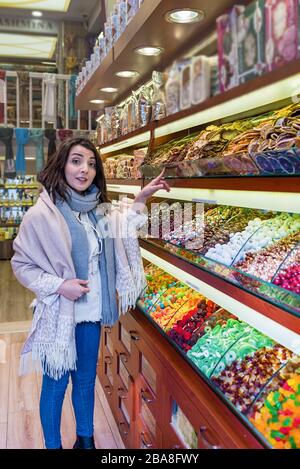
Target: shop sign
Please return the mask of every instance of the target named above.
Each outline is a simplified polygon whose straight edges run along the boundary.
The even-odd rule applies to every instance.
[[[33,33],[43,34],[54,35],[58,34],[58,26],[57,22],[46,20],[34,19],[12,18],[6,18],[0,17],[0,31],[3,32]]]

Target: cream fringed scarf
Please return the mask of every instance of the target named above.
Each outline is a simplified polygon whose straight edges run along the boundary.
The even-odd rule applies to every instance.
[[[41,365],[43,370],[51,377],[58,379],[67,371],[76,369],[75,325],[74,316],[74,303],[59,295],[46,293],[47,289],[51,292],[51,283],[76,277],[71,255],[71,238],[67,223],[44,189],[35,206],[28,211],[23,220],[17,237],[14,242],[15,253],[11,262],[14,273],[22,285],[33,290],[37,297],[35,311],[31,330],[21,352],[21,373],[31,372],[32,368]],[[108,217],[108,224],[114,237],[116,265],[116,288],[119,298],[119,313],[125,313],[129,307],[134,307],[140,293],[146,284],[138,242],[135,232],[138,224],[145,222],[145,216],[135,214],[130,208],[121,211],[114,209]],[[134,221],[134,226],[130,225]]]

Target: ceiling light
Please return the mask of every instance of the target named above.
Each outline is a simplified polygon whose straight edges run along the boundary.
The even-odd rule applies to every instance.
[[[98,90],[106,93],[113,93],[118,91],[118,89],[117,88],[109,87],[105,87]]]
[[[137,71],[127,70],[123,70],[125,71],[120,71],[116,73],[116,76],[123,78],[131,78],[139,76],[139,73]]]
[[[13,34],[15,35],[0,32],[0,56],[7,57],[14,57],[29,58],[51,60],[56,49],[57,37],[51,36],[43,36],[24,34]]]
[[[41,17],[43,15],[42,12],[38,11],[32,11],[32,16],[37,17]]]
[[[172,10],[166,13],[165,18],[167,21],[175,23],[190,23],[197,22],[201,21],[204,17],[205,15],[203,10],[199,10],[186,8],[184,9],[180,9]]]
[[[104,103],[104,100],[98,99],[94,99],[89,101],[91,102],[89,103],[98,104]]]
[[[162,47],[150,46],[142,46],[144,47],[139,47],[134,50],[137,54],[148,56],[157,56],[161,54],[164,50]]]
[[[0,0],[0,7],[23,9],[28,9],[33,10],[37,8],[37,7],[41,10],[57,11],[64,12],[68,10],[71,0]]]

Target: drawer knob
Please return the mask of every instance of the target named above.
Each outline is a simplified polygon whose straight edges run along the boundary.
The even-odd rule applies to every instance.
[[[112,391],[110,387],[109,386],[105,386],[104,388],[106,392],[108,395],[112,395]]]
[[[147,390],[141,390],[141,396],[143,400],[147,403],[151,403],[155,401],[154,400],[151,395]]]
[[[106,364],[112,364],[112,362],[111,357],[107,356],[105,356],[104,361]]]
[[[121,352],[123,353],[120,353],[120,357],[122,362],[125,363],[129,362],[128,361],[128,357],[126,353],[125,352]]]
[[[140,340],[140,338],[136,331],[129,331],[130,335],[132,340],[136,341]]]
[[[146,438],[144,437],[146,436],[144,432],[141,432],[141,439],[142,445],[146,448],[153,448],[153,444],[151,442],[147,442]]]
[[[104,330],[106,333],[110,334],[112,332],[110,327],[105,327]]]
[[[127,393],[126,389],[125,389],[121,387],[119,388],[118,389],[118,394],[121,399],[126,399],[127,397]]]
[[[200,429],[200,434],[202,441],[204,445],[207,449],[220,449],[220,446],[214,444],[209,441],[206,436],[207,428],[206,426],[201,426]]]

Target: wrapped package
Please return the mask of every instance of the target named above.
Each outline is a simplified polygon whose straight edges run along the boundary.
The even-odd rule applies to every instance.
[[[266,34],[266,60],[269,70],[271,71],[289,61],[295,60],[297,58],[298,36],[298,30],[299,26],[298,21],[298,7],[300,9],[300,1],[298,6],[298,0],[265,0]]]
[[[120,107],[120,121],[121,135],[126,135],[128,132],[128,103],[126,100]]]
[[[160,120],[166,116],[166,106],[164,88],[164,77],[162,72],[153,71],[152,76],[153,87],[152,110],[152,120]]]
[[[126,178],[127,179],[131,179],[132,177],[132,170],[133,166],[134,158],[132,155],[128,155],[124,154],[125,155],[118,155],[117,158],[116,179],[122,179]]]
[[[132,91],[132,95],[128,100],[128,132],[130,132],[134,131],[137,127],[137,120],[136,116],[137,110],[137,100],[136,93]]]
[[[238,15],[237,20],[238,57],[238,69],[239,83],[243,83],[246,81],[264,73],[266,68],[265,57],[265,15],[264,6],[265,0],[257,0],[248,5],[243,12]]]
[[[245,7],[241,5],[235,5],[230,12],[217,18],[218,54],[219,77],[220,85],[220,91],[223,92],[233,87],[238,85],[238,54],[237,31],[237,17],[244,11]]]
[[[113,106],[115,107],[112,107],[111,116],[111,123],[112,139],[118,138],[121,134],[120,114],[120,110],[117,106]]]
[[[120,35],[125,30],[127,23],[127,1],[122,0],[117,4],[118,6],[119,23],[120,27]]]
[[[107,21],[104,25],[105,46],[106,50],[106,54],[108,53],[111,48],[113,44],[112,39],[112,30],[111,17],[109,17]]]
[[[186,109],[190,107],[191,107],[191,66],[190,62],[188,63],[182,67],[180,75],[180,109]]]
[[[208,58],[204,56],[199,56],[197,57],[193,57],[191,65],[191,84],[192,82],[191,91],[191,100],[193,105],[200,103],[207,99],[210,95],[211,81],[210,62]]]
[[[127,0],[127,25],[130,21],[135,15],[139,7],[139,0]]]
[[[120,28],[120,18],[118,14],[118,13],[111,15],[112,36],[112,44],[114,44],[118,39],[121,33]]]
[[[145,158],[146,152],[147,154],[148,149],[146,146],[145,148],[137,149],[134,150],[134,158],[132,172],[132,177],[133,179],[137,179],[142,178],[142,173],[141,175],[140,167],[143,163]]]
[[[176,64],[175,64],[167,71],[168,77],[165,88],[166,110],[166,115],[172,115],[180,110],[180,76],[178,68]]]
[[[106,41],[105,37],[100,37],[99,40],[99,54],[100,62],[102,62],[105,57],[107,53],[106,46]]]
[[[137,104],[137,128],[143,127],[149,123],[151,119],[152,104],[151,99],[151,91],[150,87],[144,86],[142,86],[138,93]]]

